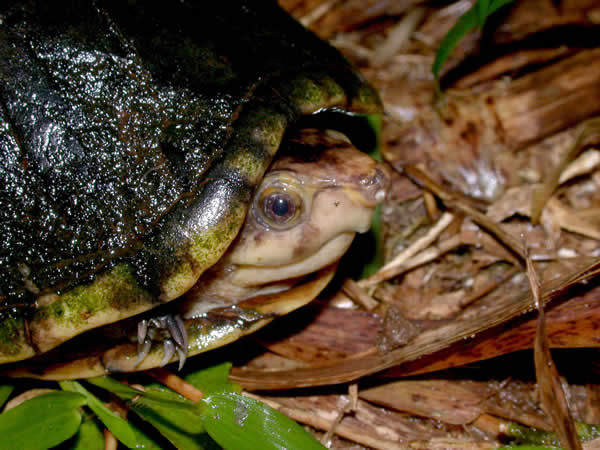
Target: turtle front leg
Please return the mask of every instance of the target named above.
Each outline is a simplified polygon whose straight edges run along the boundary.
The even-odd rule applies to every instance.
[[[164,354],[160,366],[166,365],[177,351],[179,358],[179,366],[178,370],[181,370],[186,360],[188,352],[188,337],[186,329],[182,319],[179,315],[167,314],[165,315],[156,317],[149,319],[142,319],[138,324],[138,330],[137,335],[138,343],[137,347],[138,355],[135,366],[138,366],[146,357],[149,353],[153,342],[157,338],[157,333],[161,331],[167,334],[163,340]]]

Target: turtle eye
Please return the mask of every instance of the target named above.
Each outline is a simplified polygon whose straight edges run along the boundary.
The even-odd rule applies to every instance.
[[[260,192],[257,199],[256,210],[259,219],[264,225],[278,229],[285,229],[289,228],[295,224],[300,216],[302,211],[302,200],[298,194],[294,192],[286,186],[272,186],[265,189]]]
[[[294,216],[296,207],[295,203],[291,196],[285,193],[276,193],[268,196],[263,200],[263,211],[266,216],[274,222],[285,223]]]

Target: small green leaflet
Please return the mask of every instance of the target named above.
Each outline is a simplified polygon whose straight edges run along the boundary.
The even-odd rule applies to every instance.
[[[0,385],[0,406],[4,405],[4,404],[14,389],[14,385]]]
[[[184,379],[204,393],[209,394],[213,392],[231,391],[236,392],[241,392],[241,386],[230,381],[229,380],[229,375],[232,365],[231,363],[225,362],[209,367],[194,371],[186,375]]]
[[[109,391],[125,400],[131,400],[137,397],[143,398],[144,404],[148,407],[166,407],[185,409],[195,412],[196,408],[194,404],[170,390],[160,390],[144,391],[138,390],[106,376],[92,378],[84,380],[89,383]],[[150,386],[163,386],[157,383]]]
[[[130,448],[155,449],[161,449],[157,445],[144,434],[105,406],[102,402],[83,387],[80,383],[73,381],[63,381],[59,383],[62,388],[67,391],[77,392],[84,395],[87,400],[87,405],[113,434],[118,440]]]
[[[369,115],[365,115],[363,116],[369,126],[370,129],[373,134],[374,146],[369,153],[370,156],[377,161],[380,162],[382,161],[381,148],[382,139],[383,121],[382,116],[378,114],[371,114]]]
[[[128,406],[144,420],[152,425],[167,439],[178,448],[189,450],[200,450],[208,448],[219,448],[206,433],[200,419],[200,412],[196,405],[166,388],[146,388],[145,392],[139,391],[108,377],[100,377],[87,380],[87,381],[101,388],[106,389],[127,401]]]
[[[360,243],[367,240],[372,252],[371,258],[364,263],[359,279],[366,278],[377,272],[383,265],[384,256],[383,251],[383,236],[381,214],[381,205],[377,205],[373,213],[369,232],[362,235],[357,236],[356,240]],[[361,251],[361,253],[366,254],[369,249]]]
[[[483,28],[486,19],[489,14],[490,0],[478,0],[474,6],[476,8],[478,23],[479,28]]]
[[[278,449],[325,449],[318,441],[298,424],[274,409],[258,401],[232,392],[223,392],[211,394],[200,401],[204,406],[204,413],[202,419],[204,427],[212,438],[226,449],[235,450],[250,450],[259,449],[263,450]]]
[[[104,434],[96,418],[87,418],[89,419],[84,419],[77,433],[69,443],[71,450],[104,450]]]
[[[483,27],[486,19],[498,9],[515,0],[478,0],[476,4],[464,14],[448,32],[441,43],[432,66],[432,72],[436,80],[439,81],[439,73],[441,68],[454,48],[461,39],[477,26]]]
[[[81,423],[81,415],[79,408],[86,404],[86,398],[81,394],[70,392],[51,392],[31,399],[12,409],[0,415],[0,449],[12,450],[19,448],[30,450],[45,449],[53,447],[68,439],[76,433]]]

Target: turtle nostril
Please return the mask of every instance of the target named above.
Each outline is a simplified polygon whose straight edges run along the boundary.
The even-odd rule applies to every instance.
[[[384,197],[388,189],[391,181],[391,177],[386,167],[380,164],[375,170],[374,180],[374,184],[379,187],[379,193],[383,193]],[[383,200],[383,198],[380,199]]]
[[[387,169],[384,165],[378,164],[372,175],[364,177],[361,181],[362,192],[365,199],[369,206],[374,206],[385,199],[390,183],[390,178],[391,178]]]

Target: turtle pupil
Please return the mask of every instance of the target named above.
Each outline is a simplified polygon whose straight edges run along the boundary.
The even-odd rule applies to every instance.
[[[272,211],[274,215],[282,217],[286,215],[287,214],[289,210],[289,205],[285,198],[277,197],[279,198],[276,198],[272,206]]]

